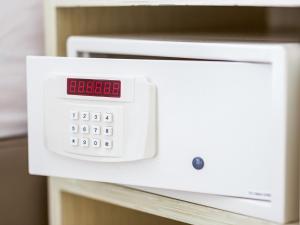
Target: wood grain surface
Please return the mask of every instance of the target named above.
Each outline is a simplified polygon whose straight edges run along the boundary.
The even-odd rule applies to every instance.
[[[0,191],[0,225],[47,225],[47,186],[45,177],[29,175],[28,170],[27,141],[27,137],[17,137],[19,138],[4,139],[0,140],[0,176],[1,180]]]

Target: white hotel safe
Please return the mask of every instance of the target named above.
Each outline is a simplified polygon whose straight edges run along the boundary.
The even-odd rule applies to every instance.
[[[178,40],[147,38],[73,37],[68,40],[68,57],[27,57],[29,157],[29,168],[31,174],[62,177],[115,183],[133,186],[137,188],[188,201],[282,223],[298,220],[298,175],[300,76],[300,48],[298,44],[228,43],[201,42],[193,40]]]

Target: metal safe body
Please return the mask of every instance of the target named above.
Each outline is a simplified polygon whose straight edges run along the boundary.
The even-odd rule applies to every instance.
[[[68,55],[72,58],[56,57],[27,57],[29,157],[30,174],[53,176],[118,183],[176,198],[278,222],[286,222],[298,219],[298,158],[300,59],[300,48],[298,44],[206,43],[194,41],[174,41],[149,39],[96,37],[71,37],[68,42]],[[113,86],[113,82],[119,82],[114,96],[100,92],[95,86],[103,84],[103,88]],[[80,56],[100,58],[74,58]]]

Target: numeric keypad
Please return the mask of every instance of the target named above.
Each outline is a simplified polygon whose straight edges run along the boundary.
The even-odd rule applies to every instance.
[[[74,110],[70,110],[70,145],[74,150],[78,148],[83,149],[87,149],[84,151],[96,151],[94,150],[112,151],[113,147],[113,113],[108,111],[100,112],[84,110],[80,111]]]

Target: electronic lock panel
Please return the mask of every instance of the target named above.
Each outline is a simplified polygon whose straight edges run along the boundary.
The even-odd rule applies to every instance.
[[[44,107],[45,141],[46,147],[50,150],[66,156],[84,160],[111,162],[127,161],[138,160],[153,157],[156,151],[155,127],[156,123],[155,118],[155,86],[150,82],[142,78],[101,78],[101,72],[99,76],[84,76],[60,74],[50,74],[49,78],[44,81]],[[128,141],[128,138],[134,140],[136,141]]]

